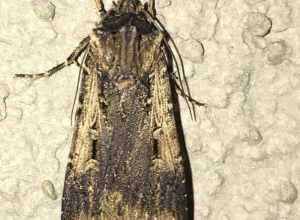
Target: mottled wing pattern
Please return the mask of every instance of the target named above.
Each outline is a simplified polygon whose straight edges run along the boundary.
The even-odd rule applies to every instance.
[[[192,186],[190,171],[190,167],[187,156],[181,126],[179,121],[180,119],[177,96],[175,92],[175,88],[170,75],[172,72],[172,61],[165,46],[162,43],[162,45],[157,52],[156,60],[154,63],[154,78],[152,84],[153,87],[152,92],[152,119],[154,128],[154,137],[157,147],[157,157],[155,160],[155,173],[159,174],[158,177],[157,182],[159,182],[160,191],[159,196],[160,206],[165,207],[163,206],[169,207],[165,210],[173,210],[167,214],[161,219],[193,219],[193,209]]]
[[[97,176],[96,172],[99,166],[98,161],[94,159],[94,145],[95,141],[99,135],[99,127],[102,119],[99,89],[99,77],[96,72],[96,63],[91,52],[90,47],[88,47],[87,56],[83,63],[83,76],[81,81],[79,98],[78,103],[78,107],[75,116],[76,122],[66,173],[65,178],[64,189],[62,201],[62,220],[77,220],[92,219],[92,213],[88,212],[94,204],[93,197],[94,191],[93,182],[93,178]]]
[[[182,147],[180,142],[174,115],[174,102],[172,93],[169,68],[171,62],[163,44],[163,34],[157,31],[145,34],[138,33],[135,28],[130,27],[112,34],[100,31],[92,33],[88,54],[83,66],[84,70],[79,97],[79,106],[76,116],[76,126],[66,175],[62,207],[62,220],[170,220],[188,220],[192,219],[188,209],[189,203],[188,186]]]
[[[103,19],[79,45],[65,61],[45,72],[34,74],[15,74],[16,77],[37,79],[51,76],[65,67],[75,63],[79,65],[82,71],[78,101],[78,106],[75,116],[76,123],[66,172],[62,203],[61,220],[193,220],[193,204],[191,178],[187,155],[184,146],[182,130],[178,121],[178,105],[173,78],[172,59],[173,54],[167,43],[168,35],[166,31],[159,31],[155,24],[155,15],[154,0],[150,2],[150,14],[147,5],[142,5],[139,0],[121,0],[114,4],[113,8],[106,12],[102,0],[96,0],[96,4]],[[79,63],[78,59],[85,50],[83,62]]]

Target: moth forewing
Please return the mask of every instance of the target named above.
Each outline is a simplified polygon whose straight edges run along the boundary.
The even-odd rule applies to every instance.
[[[62,220],[144,220],[152,219],[169,220],[193,220],[193,200],[190,170],[184,145],[181,128],[176,118],[177,100],[174,82],[172,77],[173,69],[172,55],[166,43],[167,39],[165,34],[155,27],[155,0],[150,1],[148,6],[143,6],[139,0],[120,0],[111,9],[106,12],[102,0],[95,0],[96,6],[101,14],[102,19],[93,30],[91,34],[83,40],[66,61],[44,73],[29,75],[17,73],[17,77],[35,78],[48,77],[66,66],[76,63],[82,71],[78,97],[73,138],[65,179],[62,202]],[[81,64],[77,59],[85,52]]]

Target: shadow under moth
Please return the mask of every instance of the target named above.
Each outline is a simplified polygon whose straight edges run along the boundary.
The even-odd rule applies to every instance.
[[[79,67],[79,80],[77,92],[74,131],[70,153],[65,176],[62,204],[61,220],[193,220],[193,191],[190,165],[184,143],[178,107],[177,93],[184,97],[193,116],[194,105],[204,105],[191,98],[184,74],[184,68],[179,54],[176,45],[164,27],[156,17],[155,0],[143,4],[138,0],[119,0],[113,3],[112,9],[106,11],[102,0],[94,0],[101,19],[89,35],[81,41],[79,45],[64,62],[43,73],[33,74],[18,74],[14,76],[34,79],[49,77],[65,67],[76,63]]]

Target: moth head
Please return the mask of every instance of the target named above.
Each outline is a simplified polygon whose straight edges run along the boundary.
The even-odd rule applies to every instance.
[[[111,10],[108,10],[112,13],[122,14],[123,13],[137,13],[142,11],[146,11],[150,12],[154,17],[155,15],[155,1],[157,0],[144,0],[146,4],[142,4],[141,0],[115,0],[117,1],[112,1],[113,6]],[[106,10],[104,4],[104,0],[94,0],[95,2],[96,7],[101,17],[105,16],[106,12]]]
[[[113,2],[113,6],[110,10],[106,11],[107,10],[102,10],[102,14],[100,22],[96,24],[96,29],[101,31],[115,33],[119,31],[124,27],[135,26],[138,33],[143,34],[151,33],[154,28],[153,24],[148,20],[147,15],[146,7],[142,4],[140,0],[118,0]],[[98,5],[102,5],[103,7],[97,7],[100,9],[105,7],[102,0],[95,0],[99,2]],[[98,11],[101,12],[101,10]]]
[[[141,4],[140,0],[118,0],[117,2],[113,2],[115,9],[120,13],[134,13],[138,11],[142,8],[142,2]]]

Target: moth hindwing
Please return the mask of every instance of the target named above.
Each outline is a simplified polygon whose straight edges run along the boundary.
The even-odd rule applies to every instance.
[[[184,90],[183,86],[175,81],[173,66],[173,60],[174,56],[168,44],[169,36],[157,19],[154,0],[143,5],[139,0],[118,0],[110,10],[106,11],[102,0],[95,0],[101,20],[87,37],[83,39],[79,45],[64,62],[43,73],[35,74],[16,74],[16,77],[33,78],[49,77],[66,66],[76,63],[80,69],[80,80],[73,138],[65,178],[62,202],[61,220],[148,220],[152,219],[169,220],[193,220],[193,198],[190,169],[178,116],[178,106],[176,88],[192,103],[196,102]]]

